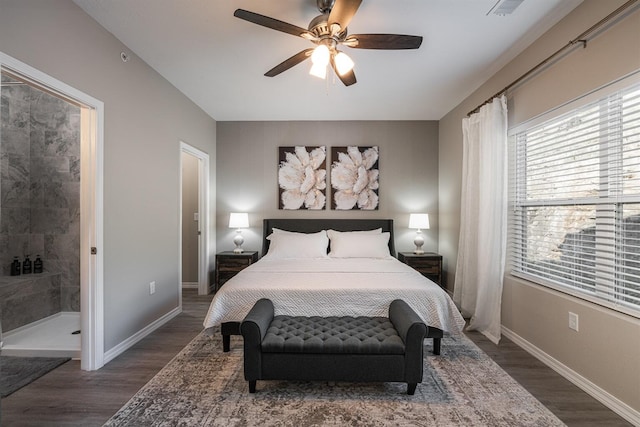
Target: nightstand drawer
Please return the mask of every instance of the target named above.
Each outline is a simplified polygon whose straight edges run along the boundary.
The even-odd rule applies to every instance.
[[[440,269],[438,266],[426,267],[420,267],[411,265],[412,269],[413,268],[424,275],[439,275],[440,273]]]
[[[253,262],[251,258],[247,258],[229,257],[222,256],[218,258],[219,267],[220,271],[239,271],[249,266]]]
[[[432,274],[438,274],[440,271],[440,260],[431,260],[416,258],[406,260],[408,265],[413,268],[421,271],[422,272],[428,272]]]
[[[411,252],[398,252],[398,259],[439,285],[443,287],[442,278],[442,256],[438,254],[434,253],[415,254]]]
[[[258,260],[258,251],[246,251],[238,254],[233,252],[228,251],[219,253],[216,256],[215,283],[215,291],[219,290],[222,285],[227,281],[232,278],[238,273]]]

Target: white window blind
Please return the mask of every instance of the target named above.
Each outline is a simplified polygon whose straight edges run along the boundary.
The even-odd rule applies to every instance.
[[[510,215],[510,262],[514,274],[523,276],[530,280],[594,300],[607,306],[636,315],[640,314],[640,85],[635,85],[540,124],[534,125],[515,134],[510,179],[510,190],[513,209]]]

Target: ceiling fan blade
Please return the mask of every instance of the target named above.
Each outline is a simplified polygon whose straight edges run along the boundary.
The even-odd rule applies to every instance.
[[[349,86],[354,84],[357,83],[357,82],[353,69],[343,75],[340,75],[337,70],[336,67],[333,57],[331,57],[330,63],[335,73],[345,86]]]
[[[296,36],[303,37],[306,35],[311,35],[308,30],[279,20],[242,9],[238,9],[234,12],[234,16],[241,19],[269,28],[286,33]]]
[[[401,49],[415,49],[419,48],[422,42],[423,38],[420,36],[393,34],[354,34],[356,35],[351,35],[342,43],[345,45],[353,48],[370,49],[386,49],[390,50]]]
[[[339,24],[342,30],[346,29],[361,4],[362,0],[336,0],[332,8],[329,16],[328,21],[329,27],[333,24]]]
[[[350,71],[342,76],[338,74],[339,79],[342,81],[345,86],[349,86],[354,84],[358,82],[357,81],[353,70]]]
[[[311,53],[315,49],[310,48],[302,51],[298,53],[284,61],[265,73],[264,75],[269,77],[273,77],[287,70],[309,58]]]

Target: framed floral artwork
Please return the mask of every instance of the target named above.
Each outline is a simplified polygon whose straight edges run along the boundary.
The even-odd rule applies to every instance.
[[[349,146],[345,147],[332,147],[331,166],[332,208],[338,210],[377,210],[379,205],[378,189],[379,185],[379,154],[377,146],[366,147]]]
[[[310,147],[302,146],[279,147],[279,168],[278,173],[279,195],[279,209],[290,210],[306,209],[311,210],[324,210],[326,205],[326,146],[320,146]]]

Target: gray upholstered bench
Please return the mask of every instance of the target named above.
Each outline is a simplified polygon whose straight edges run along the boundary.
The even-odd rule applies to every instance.
[[[394,300],[389,306],[389,317],[321,317],[275,316],[272,301],[262,298],[254,305],[241,324],[241,330],[244,340],[244,373],[251,393],[255,392],[257,380],[345,381],[350,382],[404,382],[408,383],[407,394],[414,394],[417,384],[423,380],[423,343],[427,328],[418,315],[403,300]]]

